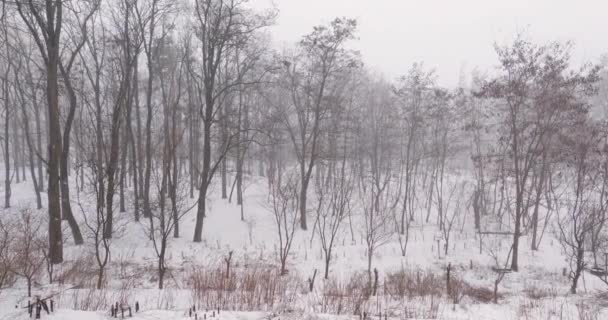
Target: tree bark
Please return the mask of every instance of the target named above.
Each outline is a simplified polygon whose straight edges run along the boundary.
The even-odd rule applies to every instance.
[[[58,96],[58,83],[59,39],[49,43],[47,70],[47,94],[49,127],[49,146],[48,169],[49,174],[48,185],[49,235],[49,252],[51,261],[54,265],[63,262],[63,244],[61,224],[61,205],[60,182],[60,169],[62,146],[59,113],[60,115]]]

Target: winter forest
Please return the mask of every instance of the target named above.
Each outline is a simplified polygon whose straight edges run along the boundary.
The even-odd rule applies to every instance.
[[[275,7],[254,6],[247,0],[2,0],[0,4],[0,181],[0,319],[216,319],[220,320],[341,319],[605,319],[608,315],[608,75],[608,58],[574,61],[575,41],[537,41],[527,32],[514,33],[507,42],[486,43],[494,51],[494,67],[461,73],[458,86],[440,86],[436,69],[422,61],[404,61],[408,71],[392,78],[369,66],[356,48],[361,24],[356,17],[341,16],[309,26],[307,34],[278,46],[268,31],[282,13]]]

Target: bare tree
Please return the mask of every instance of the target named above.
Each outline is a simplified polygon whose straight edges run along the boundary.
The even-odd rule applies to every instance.
[[[28,151],[28,159],[33,186],[36,199],[37,209],[42,209],[42,203],[40,183],[41,175],[36,176],[34,156],[39,152],[35,148],[31,132],[29,110],[30,105],[34,110],[39,102],[37,98],[35,85],[33,79],[32,71],[30,66],[32,57],[32,49],[25,45],[21,38],[18,38],[15,45],[19,50],[20,54],[18,59],[18,64],[13,70],[15,85],[14,87],[15,95],[21,105],[21,117],[23,129],[23,134],[25,138]],[[29,85],[30,90],[27,89]]]
[[[273,214],[277,234],[279,249],[278,256],[280,264],[280,269],[281,275],[287,274],[287,261],[292,245],[298,220],[299,196],[299,192],[300,184],[295,175],[286,172],[284,175],[277,175],[277,179],[271,183],[269,196],[270,200],[270,210]]]
[[[584,252],[589,250],[588,246],[595,225],[603,223],[602,219],[606,215],[601,212],[602,207],[599,203],[600,198],[596,192],[599,182],[599,160],[597,156],[601,138],[597,129],[578,125],[574,127],[574,133],[568,137],[562,137],[562,141],[570,151],[566,160],[570,163],[573,170],[572,175],[572,182],[567,184],[571,189],[565,201],[566,208],[558,216],[557,223],[559,234],[559,240],[570,267],[569,276],[572,282],[570,290],[572,294],[576,293],[579,279],[587,265],[587,260]]]
[[[137,19],[137,27],[142,37],[142,45],[146,60],[147,76],[145,98],[146,113],[145,130],[145,170],[143,174],[143,186],[142,190],[143,200],[143,212],[145,217],[149,217],[151,212],[150,203],[150,191],[151,175],[153,171],[152,129],[153,113],[155,106],[153,102],[154,84],[157,77],[155,66],[159,58],[159,47],[155,44],[167,36],[167,32],[159,32],[159,26],[167,20],[175,8],[171,2],[160,0],[150,0],[136,3],[134,7]],[[136,59],[134,59],[135,66],[137,66]],[[143,152],[139,152],[141,157]],[[137,118],[139,122],[139,114]]]
[[[203,135],[202,166],[200,174],[200,182],[196,223],[194,232],[193,241],[198,242],[202,241],[203,221],[206,215],[206,198],[213,176],[229,150],[233,145],[233,134],[226,138],[214,160],[211,156],[212,150],[212,128],[217,119],[219,109],[221,105],[218,100],[224,98],[226,91],[237,87],[243,83],[244,79],[240,77],[224,82],[219,80],[221,66],[225,64],[230,51],[245,44],[254,32],[269,25],[274,20],[274,12],[266,12],[258,14],[247,9],[243,0],[196,0],[195,5],[195,17],[197,22],[195,34],[200,43],[202,60],[198,66],[194,66],[192,74],[195,78],[196,90],[201,102],[200,114],[203,124]]]
[[[580,107],[576,98],[579,92],[588,93],[592,92],[589,86],[596,81],[598,68],[593,68],[575,73],[568,73],[570,45],[557,43],[538,46],[519,36],[511,46],[502,47],[496,46],[503,73],[495,79],[485,84],[481,92],[484,96],[496,99],[503,105],[504,125],[502,133],[504,137],[501,141],[506,144],[509,160],[506,174],[514,179],[515,194],[513,252],[511,266],[514,271],[518,271],[518,256],[519,242],[522,232],[522,221],[527,215],[527,197],[533,190],[531,179],[535,164],[541,161],[543,143],[557,130],[556,124],[572,113],[577,113]]]
[[[360,114],[361,119],[357,119],[358,126],[355,130],[357,138],[362,139],[358,143],[358,162],[356,169],[358,173],[358,192],[363,217],[362,230],[367,251],[368,269],[369,279],[371,283],[372,259],[377,249],[387,243],[391,238],[394,229],[392,223],[395,210],[399,201],[398,187],[399,183],[398,179],[394,179],[396,151],[394,138],[398,131],[396,121],[388,102],[387,89],[383,82],[371,82],[369,86],[364,88],[363,108]],[[381,112],[373,109],[385,107]]]
[[[462,202],[467,198],[468,189],[468,185],[466,181],[461,182],[450,183],[446,186],[448,191],[448,196],[446,200],[444,197],[437,198],[444,202],[442,205],[442,210],[444,210],[443,225],[441,231],[444,242],[444,252],[447,257],[450,243],[450,238],[453,227],[458,218],[462,216],[462,211],[464,210]]]
[[[12,250],[11,246],[14,240],[14,234],[8,230],[11,229],[11,225],[8,223],[0,221],[0,293],[3,288],[12,286],[14,280],[12,271],[13,257],[14,253]]]
[[[41,230],[42,226],[42,222],[32,210],[28,209],[20,209],[19,216],[14,226],[16,232],[16,236],[13,242],[10,250],[15,253],[10,267],[13,273],[20,277],[24,278],[27,284],[28,297],[31,297],[31,293],[33,281],[39,276],[41,267],[43,266],[45,259],[42,250],[44,247],[43,233]]]
[[[304,36],[299,45],[303,57],[284,58],[283,62],[287,79],[289,94],[291,98],[291,109],[283,114],[283,118],[298,161],[302,184],[300,199],[300,226],[303,230],[307,230],[307,192],[315,164],[319,160],[323,123],[328,115],[330,107],[331,86],[335,76],[347,68],[355,67],[357,63],[354,54],[344,48],[345,43],[355,37],[356,27],[356,20],[343,18],[336,18],[327,26],[318,26],[309,34]]]
[[[316,209],[318,224],[318,232],[322,248],[325,258],[325,267],[324,278],[328,280],[329,272],[329,267],[333,252],[332,252],[338,236],[343,220],[351,214],[351,204],[355,183],[355,176],[348,164],[346,160],[346,150],[347,146],[343,145],[344,152],[341,159],[332,160],[340,163],[329,167],[325,174],[316,177],[316,198],[318,203]],[[346,140],[346,134],[343,139]]]
[[[97,277],[96,288],[99,289],[103,288],[105,284],[106,268],[110,260],[111,246],[111,239],[103,235],[107,224],[107,212],[105,208],[106,203],[103,191],[105,190],[105,183],[98,182],[107,180],[102,177],[106,174],[102,168],[98,166],[96,160],[91,160],[89,164],[90,173],[89,178],[89,185],[93,188],[91,193],[95,198],[95,210],[89,210],[80,198],[80,193],[77,194],[78,203],[81,210],[85,225],[88,230],[87,235],[90,240],[89,245],[92,249],[97,265]],[[88,216],[91,211],[95,213],[93,217]]]
[[[406,232],[409,227],[409,222],[414,221],[414,209],[416,194],[416,177],[419,165],[423,155],[423,143],[424,127],[426,119],[425,109],[429,107],[429,96],[435,91],[435,78],[434,71],[426,71],[422,63],[415,63],[410,69],[407,74],[399,79],[399,85],[396,89],[396,98],[400,108],[398,116],[401,121],[401,133],[405,138],[403,142],[399,147],[400,153],[400,177],[401,207],[397,224],[400,238],[407,237]],[[434,192],[432,185],[429,194],[429,203]]]
[[[164,130],[162,168],[157,187],[158,194],[156,209],[151,211],[148,230],[157,258],[158,283],[159,289],[163,289],[165,276],[168,269],[167,262],[167,255],[171,238],[179,238],[179,222],[182,216],[193,208],[185,208],[187,196],[187,183],[180,183],[177,153],[184,131],[178,127],[179,108],[183,92],[182,87],[183,79],[184,61],[188,56],[180,56],[188,51],[174,43],[171,37],[167,37],[159,42],[160,62],[159,78],[163,109],[163,132]]]
[[[11,112],[12,106],[10,93],[11,89],[11,83],[10,74],[13,66],[12,57],[12,53],[8,31],[9,27],[8,23],[6,2],[2,2],[2,14],[0,17],[0,22],[2,25],[2,36],[1,34],[2,45],[1,52],[5,62],[3,70],[3,75],[1,80],[2,86],[2,99],[4,115],[4,124],[3,151],[5,170],[5,191],[4,189],[5,199],[4,208],[10,208],[11,204],[10,202],[12,193],[11,188],[11,184],[12,178],[10,160],[10,128]]]
[[[67,41],[67,45],[62,49],[62,53],[67,56],[67,59],[60,59],[58,65],[67,96],[69,107],[63,127],[60,163],[60,179],[62,219],[66,220],[71,229],[75,244],[80,245],[83,241],[79,226],[74,217],[71,207],[69,183],[69,176],[71,132],[78,104],[76,92],[75,88],[72,82],[72,73],[78,57],[88,38],[87,32],[89,21],[98,10],[100,4],[99,0],[81,2],[67,5],[63,4],[68,10],[64,13],[70,13],[63,18],[69,18],[63,26],[63,33]]]
[[[61,134],[59,117],[60,113],[58,102],[59,97],[58,84],[58,66],[60,59],[60,37],[62,26],[63,3],[58,0],[46,0],[44,8],[37,6],[33,0],[25,2],[16,2],[18,12],[32,35],[44,61],[46,72],[46,92],[48,112],[49,152],[48,161],[48,192],[49,228],[48,232],[49,240],[49,253],[52,263],[61,263],[63,259],[63,248],[61,224],[61,212],[59,175],[60,158],[62,150],[61,145]]]

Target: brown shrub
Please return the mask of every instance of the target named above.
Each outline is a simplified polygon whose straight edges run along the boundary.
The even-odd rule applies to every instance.
[[[403,268],[399,271],[387,274],[384,286],[385,294],[387,294],[394,298],[414,297],[419,296],[441,295],[445,287],[445,280],[429,270],[423,270],[419,269],[413,270]]]
[[[298,291],[299,281],[293,276],[288,275],[280,276],[275,267],[256,265],[251,265],[245,268],[233,268],[229,277],[226,277],[223,266],[213,267],[196,266],[191,269],[187,278],[187,284],[190,288],[193,302],[200,307],[211,309],[220,308],[229,310],[234,309],[246,311],[257,310],[268,310],[278,306],[291,306],[295,299]]]

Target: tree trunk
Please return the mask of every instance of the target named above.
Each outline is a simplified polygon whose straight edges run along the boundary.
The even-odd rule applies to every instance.
[[[104,268],[100,268],[98,272],[97,286],[95,287],[99,290],[102,289],[103,285]]]
[[[42,155],[42,128],[40,118],[40,114],[39,107],[35,105],[35,112],[34,117],[35,115],[36,129],[36,140],[37,146],[36,150]],[[44,191],[44,181],[45,176],[43,172],[43,162],[41,158],[37,156],[37,166],[39,182],[39,191],[42,192]]]
[[[133,181],[132,180],[134,190],[133,197],[134,213],[134,217],[135,221],[139,221],[140,217],[139,198],[139,171],[138,160],[141,155],[138,148],[134,134],[132,124],[132,117],[133,101],[134,95],[137,102],[137,88],[135,88],[129,92],[127,107],[126,125],[126,129],[128,137],[128,142],[131,146],[131,164],[133,173],[132,177]],[[134,72],[134,83],[136,83],[135,79],[137,72]],[[139,118],[139,111],[137,116]],[[136,65],[138,63],[133,63]]]
[[[70,227],[75,244],[79,245],[83,244],[83,237],[73,214],[71,207],[69,188],[69,160],[71,131],[76,109],[77,102],[76,95],[69,79],[69,75],[64,68],[60,66],[62,74],[69,98],[69,109],[63,133],[63,142],[61,150],[60,173],[62,218],[67,221]]]
[[[63,245],[61,223],[61,211],[60,174],[59,170],[61,161],[62,145],[59,114],[58,70],[59,52],[58,43],[49,43],[49,53],[47,68],[47,93],[49,129],[49,141],[48,174],[49,174],[48,185],[49,234],[49,252],[51,263],[56,264],[63,262]]]
[[[302,171],[303,175],[302,183],[300,193],[300,226],[302,230],[307,230],[307,190],[309,179],[306,179],[306,176],[304,175],[304,171]]]
[[[106,222],[104,232],[104,238],[107,239],[112,238],[113,228],[113,200],[116,187],[115,179],[117,166],[119,158],[120,138],[120,130],[122,114],[121,109],[123,102],[120,102],[116,108],[112,117],[111,139],[110,152],[110,158],[107,164],[107,181],[106,208],[107,209]]]
[[[542,197],[542,192],[544,188],[546,168],[546,156],[544,151],[543,156],[543,161],[540,175],[539,180],[537,184],[535,201],[533,213],[532,218],[532,233],[531,250],[538,250],[537,236],[538,230],[538,223],[540,202]]]
[[[30,144],[31,143],[28,143],[28,147],[30,150],[29,155],[30,172],[32,179],[34,190],[36,197],[37,210],[38,209],[42,209],[42,202],[40,193],[40,189],[38,183],[38,179],[36,178],[35,171],[35,165],[33,152],[31,149],[32,148]]]
[[[493,300],[494,304],[497,304],[498,302],[498,290],[499,280],[495,280],[494,285],[493,296]]]
[[[19,141],[19,131],[17,128],[13,128],[13,151],[14,171],[14,175],[16,179],[16,184],[19,184],[21,181],[20,172],[19,167],[20,167],[22,163],[20,158]],[[8,139],[8,134],[7,136],[7,141]]]
[[[518,250],[520,234],[521,222],[521,210],[522,212],[521,203],[522,198],[521,193],[517,192],[516,209],[515,221],[515,225],[513,237],[513,246],[512,259],[511,270],[518,272]]]
[[[137,148],[137,167],[139,198],[143,198],[144,190],[144,159],[145,159],[143,147],[144,145],[142,135],[142,129],[140,109],[139,98],[139,81],[138,72],[133,72],[134,79],[133,84],[133,92],[134,102],[136,121],[136,135],[137,141],[135,141]],[[137,57],[134,61],[134,70],[138,70],[138,60]],[[147,217],[147,215],[144,207],[144,216]]]
[[[159,275],[159,289],[161,289],[161,291],[164,287],[164,281],[165,271],[161,264],[163,263],[159,261],[158,271]]]
[[[188,112],[189,116],[186,118],[188,129],[188,145],[189,181],[189,193],[190,199],[194,199],[194,187],[196,183],[196,179],[194,157],[194,151],[195,145],[198,141],[195,141],[194,128],[195,120],[198,116],[195,111],[194,105],[192,102],[192,93],[191,87],[189,84],[187,88],[188,92]],[[189,76],[187,81],[190,81]]]
[[[212,92],[206,92],[205,116],[203,120],[204,129],[203,146],[203,166],[201,174],[201,184],[199,192],[197,215],[193,242],[202,242],[202,237],[203,221],[206,216],[206,202],[207,190],[210,182],[211,158],[211,129],[213,118],[213,109]]]
[[[570,289],[570,291],[573,295],[577,293],[577,289],[578,281],[583,271],[584,265],[584,252],[583,248],[578,247],[580,248],[577,248],[576,263],[576,268],[574,271],[574,275],[572,281],[572,285]]]
[[[4,138],[4,152],[5,174],[5,208],[10,208],[11,190],[11,182],[10,149],[9,139],[10,131],[10,118],[9,95],[9,88],[7,79],[3,79],[4,98],[5,108],[5,115]]]
[[[219,107],[221,130],[221,139],[222,149],[225,149],[227,147],[228,139],[228,130],[227,117],[228,112],[220,105]],[[220,167],[221,175],[221,187],[222,199],[227,199],[227,157],[223,157],[221,161],[221,169]],[[228,103],[223,106],[227,107]]]
[[[75,244],[79,245],[83,244],[83,238],[81,232],[73,214],[71,208],[69,192],[67,160],[67,155],[62,155],[61,174],[62,178],[61,183],[61,198],[62,214],[62,218],[67,221],[73,236]]]
[[[26,158],[26,154],[25,147],[27,144],[25,140],[25,134],[23,131],[21,135],[20,152],[21,150],[20,154],[22,171],[22,179],[23,181],[27,181],[26,174],[26,164],[25,166]]]
[[[207,184],[203,182],[199,190],[199,195],[197,213],[195,228],[193,242],[202,242],[202,237],[203,221],[206,216],[206,211],[205,213],[206,206],[206,202]],[[203,173],[203,177],[205,176]]]
[[[128,149],[127,132],[128,131],[124,130],[122,137],[120,157],[120,170],[119,193],[119,212],[125,212],[125,187],[127,168],[127,157]],[[125,115],[126,118],[126,112]]]

